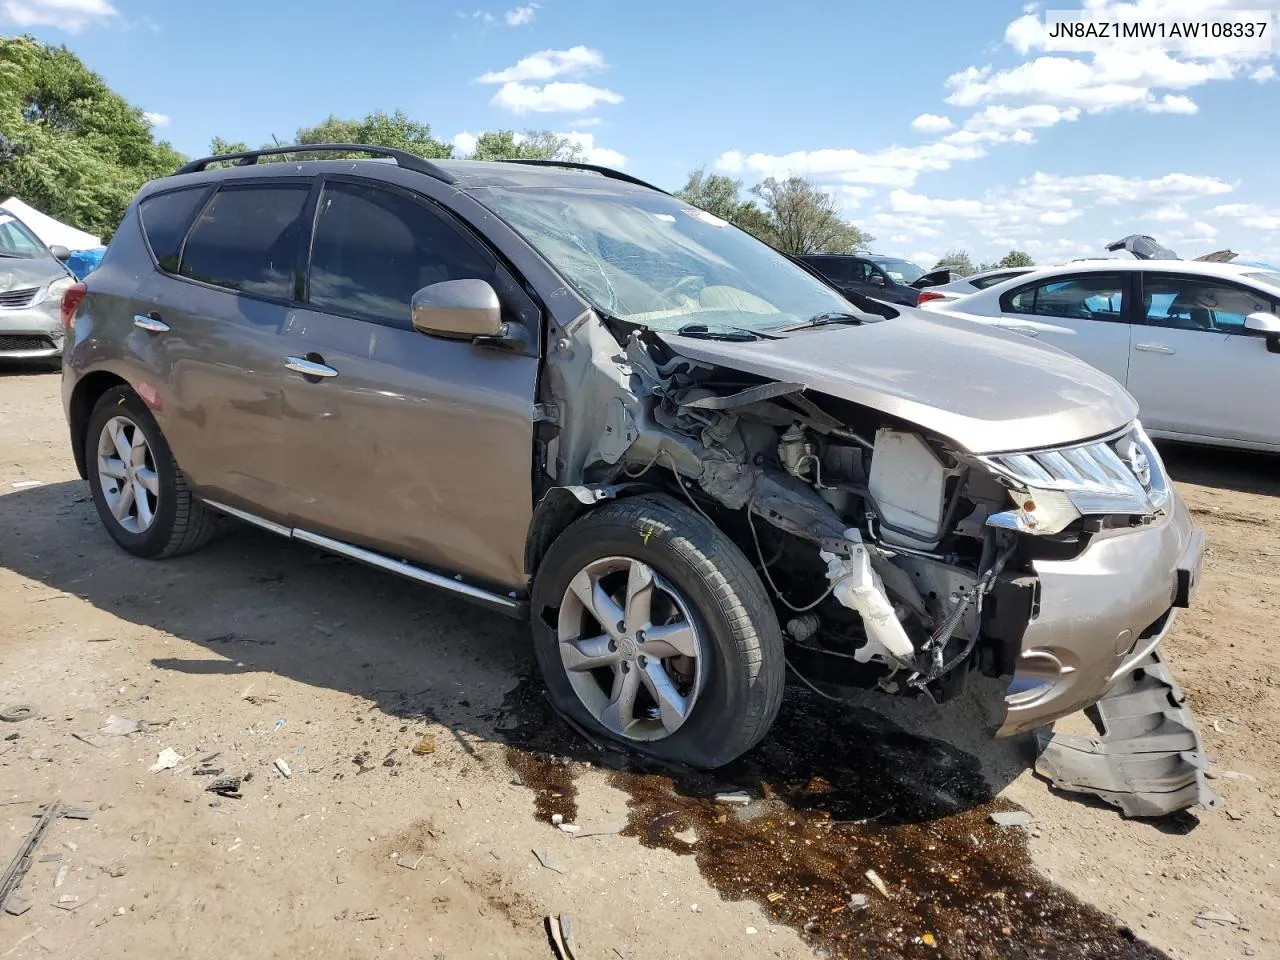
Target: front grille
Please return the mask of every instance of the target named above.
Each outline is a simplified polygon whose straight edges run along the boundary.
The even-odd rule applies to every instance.
[[[53,349],[53,341],[46,337],[35,335],[24,335],[0,334],[0,353],[26,351],[41,351]]]
[[[0,307],[9,308],[21,308],[29,306],[34,300],[40,288],[39,287],[16,289],[0,292]]]

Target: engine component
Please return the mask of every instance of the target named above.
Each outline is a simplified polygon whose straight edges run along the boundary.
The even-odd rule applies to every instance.
[[[828,565],[827,578],[833,585],[833,594],[842,605],[857,612],[862,620],[868,642],[854,653],[855,659],[862,663],[874,659],[889,665],[911,666],[915,650],[888,597],[880,577],[872,568],[869,549],[863,542],[859,530],[851,528],[845,531],[845,537],[852,545],[849,556],[841,557],[824,550],[819,555]]]
[[[778,446],[778,457],[787,473],[798,478],[807,478],[807,471],[817,463],[814,446],[808,439],[806,431],[800,425],[792,425],[782,434]]]
[[[786,630],[789,636],[797,642],[802,643],[814,636],[819,630],[821,621],[817,613],[808,613],[791,619],[786,625]]]
[[[870,471],[869,490],[880,515],[885,542],[919,546],[933,546],[941,539],[945,505],[946,481],[958,471],[946,467],[926,442],[916,434],[887,429],[877,430]]]

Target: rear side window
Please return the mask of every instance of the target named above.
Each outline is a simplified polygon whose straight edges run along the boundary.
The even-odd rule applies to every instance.
[[[978,289],[983,289],[987,288],[1017,275],[1016,273],[999,273],[987,275],[983,277],[971,278],[969,280],[970,285]]]
[[[172,273],[177,273],[182,241],[195,215],[208,196],[210,191],[206,186],[173,191],[149,197],[140,204],[139,213],[147,242],[160,269]]]
[[[344,182],[328,182],[319,205],[311,253],[308,300],[316,309],[406,328],[411,326],[411,299],[416,290],[436,282],[461,279],[482,279],[495,284],[496,262],[467,235],[426,204],[390,190]]]
[[[1124,293],[1127,282],[1124,275],[1090,274],[1085,276],[1051,280],[1004,294],[1001,298],[1001,312],[1074,319],[1124,322]]]
[[[272,184],[223,187],[203,210],[188,235],[182,251],[179,275],[247,294],[280,299],[294,299],[299,250],[304,230],[302,215],[310,189],[306,184]]]

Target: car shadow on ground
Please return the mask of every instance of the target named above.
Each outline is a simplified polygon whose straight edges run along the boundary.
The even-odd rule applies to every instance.
[[[1280,496],[1280,455],[1224,448],[1215,448],[1160,441],[1157,447],[1173,480],[1221,489],[1272,496]]]
[[[156,660],[155,667],[192,674],[271,674],[361,697],[394,717],[427,716],[451,729],[540,754],[552,753],[615,769],[637,765],[633,757],[604,750],[576,732],[550,708],[537,678],[527,626],[436,591],[228,520],[223,534],[195,554],[163,562],[137,560],[117,548],[102,528],[85,483],[72,481],[16,491],[0,497],[0,565],[129,621],[196,643],[215,656]],[[770,737],[746,758],[711,777],[666,769],[677,788],[701,793],[725,787],[818,780],[831,784],[856,779],[860,785],[838,803],[839,818],[887,817],[894,822],[930,819],[986,800],[1033,760],[1029,740],[996,741],[989,737],[1001,718],[998,684],[978,683],[979,692],[943,706],[854,692],[851,704],[828,703],[796,684]]]
[[[926,939],[903,940],[903,921],[978,950],[965,955],[1153,958],[1165,956],[1046,879],[1034,868],[1021,835],[993,824],[989,814],[1014,808],[995,794],[1033,760],[1028,739],[994,740],[989,736],[1001,716],[999,684],[975,683],[964,697],[943,706],[870,694],[849,704],[833,704],[800,687],[791,687],[770,736],[740,760],[711,773],[640,762],[581,736],[553,711],[535,677],[527,627],[451,597],[239,524],[195,554],[161,563],[133,559],[118,549],[102,528],[85,484],[74,480],[0,495],[0,565],[58,593],[32,586],[28,603],[56,603],[59,592],[73,595],[138,627],[153,628],[203,647],[201,653],[150,660],[155,669],[194,675],[273,675],[362,698],[360,704],[403,719],[428,718],[445,726],[469,752],[476,738],[502,745],[514,779],[534,792],[535,816],[550,822],[553,811],[575,822],[578,777],[592,767],[629,796],[627,822],[617,828],[644,846],[694,855],[701,874],[728,900],[754,900],[774,922],[790,925],[806,941],[834,955],[859,942],[875,957],[934,956]],[[744,792],[747,807],[731,806],[717,797],[735,789]],[[895,888],[871,899],[854,891],[887,882]]]

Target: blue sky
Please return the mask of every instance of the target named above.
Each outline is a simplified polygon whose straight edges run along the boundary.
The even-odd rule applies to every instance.
[[[132,102],[154,115],[158,133],[187,154],[201,154],[213,135],[257,144],[334,114],[358,117],[373,109],[404,110],[465,151],[471,137],[488,129],[545,129],[572,134],[592,157],[673,189],[699,164],[741,178],[747,187],[768,175],[804,174],[838,195],[847,217],[876,235],[875,249],[925,262],[956,246],[987,260],[1018,246],[1044,262],[1102,253],[1102,244],[1131,232],[1148,232],[1187,257],[1223,247],[1280,263],[1280,68],[1272,51],[1191,43],[1169,48],[1148,40],[1108,45],[1089,39],[1055,50],[1035,4],[794,0],[782,7],[753,0],[650,0],[643,4],[582,0],[379,0],[361,5],[333,0],[219,0],[217,4],[127,0],[0,0],[0,30],[66,44]],[[1258,0],[1078,0],[1106,17],[1136,11],[1161,20],[1200,19],[1263,6]]]

